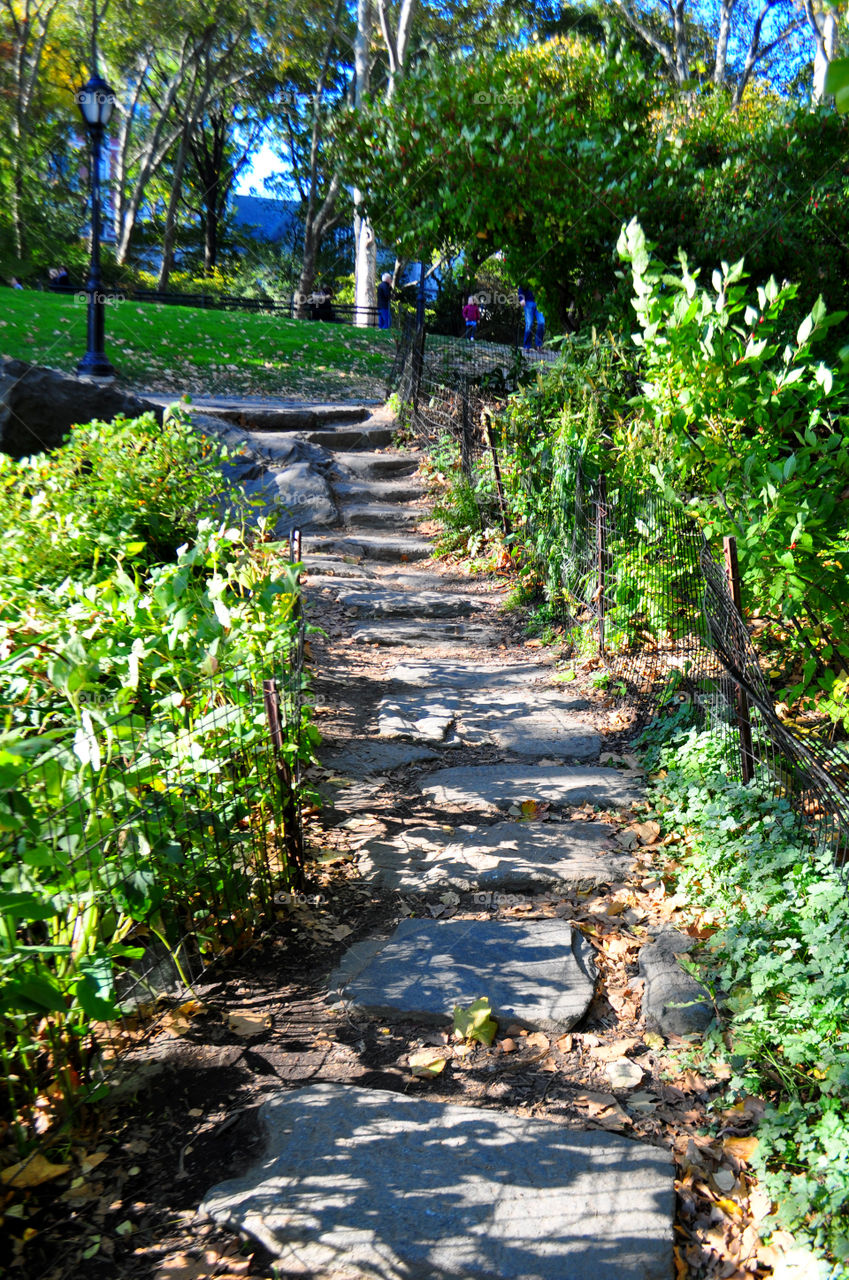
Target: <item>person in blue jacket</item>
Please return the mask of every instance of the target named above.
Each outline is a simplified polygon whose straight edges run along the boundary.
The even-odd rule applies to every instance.
[[[391,282],[392,276],[388,273],[384,273],[377,288],[378,329],[389,329],[391,325],[391,317],[390,306],[392,294]]]
[[[521,285],[518,291],[519,302],[524,306],[525,327],[523,348],[530,351],[537,327],[537,312],[535,296],[529,285]]]

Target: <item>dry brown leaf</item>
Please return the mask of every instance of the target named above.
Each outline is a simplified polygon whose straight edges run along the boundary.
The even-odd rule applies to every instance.
[[[758,1139],[753,1136],[748,1137],[731,1137],[724,1139],[722,1145],[725,1152],[744,1163],[750,1161],[759,1144]]]
[[[109,1152],[98,1151],[87,1155],[83,1155],[80,1160],[81,1167],[84,1173],[88,1173],[98,1167],[102,1162],[108,1158]]]
[[[659,823],[655,821],[649,821],[642,823],[634,823],[627,830],[633,832],[641,844],[645,846],[654,844],[659,839],[661,830]]]
[[[272,1025],[271,1015],[266,1015],[246,1010],[234,1010],[228,1015],[227,1022],[228,1027],[234,1034],[247,1038],[251,1038],[264,1034]]]
[[[548,1050],[550,1046],[550,1041],[544,1033],[540,1032],[533,1032],[527,1036],[526,1044],[533,1047],[538,1050]]]
[[[8,1167],[0,1172],[0,1182],[13,1189],[33,1188],[60,1177],[68,1172],[71,1166],[67,1164],[54,1164],[38,1152],[31,1156]]]
[[[508,1037],[499,1042],[499,1047],[503,1053],[511,1053],[515,1051],[517,1047],[515,1041],[510,1037]]]
[[[626,1056],[628,1052],[641,1043],[638,1038],[629,1038],[620,1040],[608,1045],[603,1044],[590,1049],[591,1055],[596,1059],[603,1062],[608,1062],[620,1059]]]
[[[570,1032],[561,1036],[556,1042],[557,1048],[564,1054],[572,1052],[573,1044],[573,1037]]]

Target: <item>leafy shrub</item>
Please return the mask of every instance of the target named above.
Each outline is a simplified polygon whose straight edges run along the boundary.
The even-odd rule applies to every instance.
[[[661,768],[651,793],[665,830],[684,832],[686,845],[676,847],[676,887],[680,902],[698,902],[702,920],[718,927],[701,954],[702,976],[719,995],[725,1029],[714,1049],[730,1062],[732,1094],[762,1094],[770,1103],[758,1130],[760,1145],[753,1165],[778,1207],[778,1221],[841,1259],[849,1259],[849,1169],[845,1160],[849,1133],[849,973],[845,962],[849,943],[849,908],[842,874],[833,867],[832,851],[815,849],[785,800],[773,797],[774,778],[765,774],[745,788],[730,776],[729,737],[682,726],[678,716],[662,732],[659,752],[655,733],[653,760]]]

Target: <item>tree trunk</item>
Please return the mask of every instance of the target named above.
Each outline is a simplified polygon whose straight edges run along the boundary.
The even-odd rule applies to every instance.
[[[825,96],[825,81],[829,63],[834,59],[837,45],[838,31],[838,17],[833,8],[818,16],[818,24],[821,36],[817,43],[815,55],[813,75],[812,100],[815,105],[822,103]]]
[[[355,309],[354,324],[366,328],[371,322],[371,312],[376,306],[376,245],[374,233],[367,219],[355,214],[354,225],[355,273]],[[354,191],[355,208],[360,204],[361,192]]]
[[[188,123],[184,126],[180,139],[173,175],[163,238],[162,263],[157,288],[161,293],[167,290],[171,271],[173,267],[177,225],[177,214],[182,193],[182,184],[188,146],[188,134],[191,127]]]

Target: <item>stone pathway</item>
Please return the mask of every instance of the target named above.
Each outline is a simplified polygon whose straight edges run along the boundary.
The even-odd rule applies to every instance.
[[[633,859],[585,806],[612,812],[638,804],[642,792],[632,773],[598,764],[604,725],[588,703],[556,688],[545,664],[500,664],[492,610],[501,597],[424,563],[432,543],[414,527],[426,509],[416,474],[418,455],[390,450],[388,420],[380,414],[339,422],[329,412],[324,421],[282,436],[279,422],[240,420],[251,441],[293,465],[318,448],[309,472],[324,484],[320,502],[310,500],[314,534],[304,541],[307,591],[356,619],[352,643],[392,655],[382,678],[361,689],[343,728],[322,750],[323,763],[335,773],[323,785],[326,823],[365,824],[357,861],[360,876],[387,894],[407,891],[434,897],[433,918],[402,918],[390,934],[355,944],[327,980],[327,1000],[353,1017],[406,1019],[450,1028],[453,1009],[487,996],[500,1027],[561,1036],[580,1024],[593,1000],[599,975],[582,933],[566,919],[492,920],[465,913],[441,920],[439,902],[460,890],[482,900],[495,888],[535,892],[618,884],[629,872]],[[502,1280],[667,1280],[672,1273],[673,1165],[666,1149],[595,1130],[584,1132],[489,1105],[459,1106],[346,1084],[312,1084],[274,1094],[262,1109],[267,1143],[263,1158],[245,1176],[213,1186],[201,1209],[214,1220],[255,1237],[280,1260],[281,1274],[331,1280],[498,1277]],[[368,834],[388,771],[409,770],[410,802],[378,836]],[[693,997],[674,959],[675,942],[657,940],[658,966],[647,973],[663,1011],[665,973],[678,1001]],[[630,1059],[617,1095],[633,1089],[643,1074]],[[551,822],[530,821],[543,807]]]

